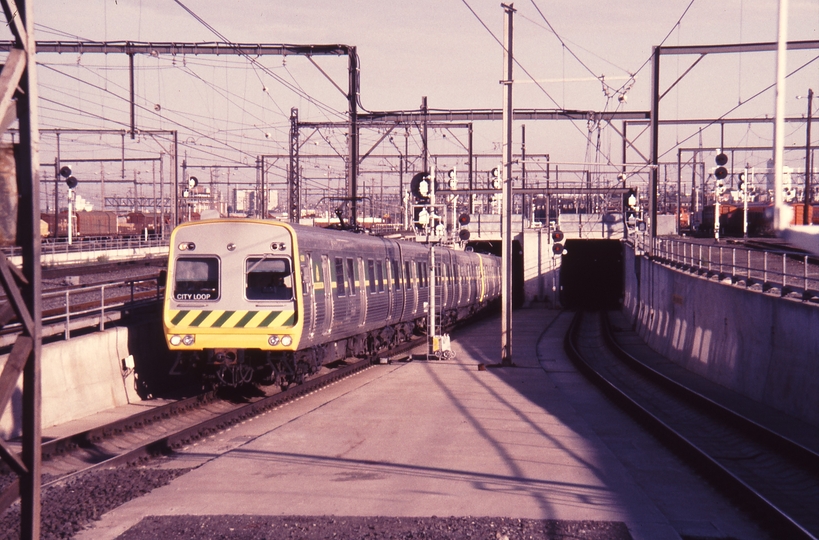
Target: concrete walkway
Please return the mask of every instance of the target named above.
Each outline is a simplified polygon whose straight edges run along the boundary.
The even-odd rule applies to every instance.
[[[635,539],[678,539],[680,534],[705,537],[765,538],[744,517],[579,375],[563,353],[562,339],[573,314],[534,308],[514,312],[513,357],[516,367],[493,367],[479,371],[479,364],[494,364],[500,357],[500,320],[495,316],[453,334],[454,361],[414,362],[375,366],[366,371],[191,447],[164,466],[196,468],[164,487],[111,511],[77,539],[113,539],[148,515],[216,515],[223,514],[377,516],[489,516],[544,519],[625,521]]]

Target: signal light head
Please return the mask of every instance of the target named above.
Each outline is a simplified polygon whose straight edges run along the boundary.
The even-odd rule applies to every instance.
[[[728,161],[728,156],[724,153],[720,152],[716,157],[715,160],[717,165],[721,167],[722,166],[726,165]]]

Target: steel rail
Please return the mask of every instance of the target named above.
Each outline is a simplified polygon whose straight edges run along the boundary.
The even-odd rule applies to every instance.
[[[648,377],[671,392],[701,408],[706,409],[743,430],[750,436],[763,440],[769,445],[773,445],[807,468],[819,472],[819,454],[815,451],[792,439],[765,426],[682,384],[658,371],[636,358],[620,346],[614,339],[609,317],[602,312],[601,317],[603,324],[603,337],[609,349],[621,360],[634,370]]]
[[[739,497],[762,523],[773,530],[781,537],[817,540],[816,536],[790,516],[787,510],[781,508],[758,490],[729,469],[715,457],[692,441],[677,428],[664,421],[633,398],[625,391],[592,366],[580,350],[578,343],[578,336],[584,313],[579,311],[575,316],[564,338],[564,348],[576,367],[591,380],[608,396],[645,426],[670,448],[683,456],[732,497]],[[725,413],[719,412],[717,417]]]
[[[257,416],[274,408],[288,403],[365,369],[373,365],[369,358],[337,369],[330,373],[308,380],[302,384],[242,406],[204,421],[155,438],[136,447],[44,484],[43,488],[97,469],[124,466],[136,465],[154,458],[173,454],[179,449],[186,445],[237,424],[251,417]]]

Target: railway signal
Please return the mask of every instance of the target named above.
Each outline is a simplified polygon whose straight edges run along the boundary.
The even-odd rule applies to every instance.
[[[61,167],[59,171],[60,175],[64,178],[67,185],[69,189],[74,189],[78,184],[77,178],[72,175],[72,171],[71,167],[66,165]]]
[[[490,185],[490,189],[501,189],[501,171],[500,167],[496,167],[491,170]]]
[[[470,236],[470,231],[465,228],[470,222],[470,215],[467,213],[463,213],[458,216],[458,224],[462,227],[459,231],[458,236],[460,240],[465,242],[469,240]]]
[[[720,197],[725,193],[725,184],[724,180],[728,177],[728,169],[724,166],[728,164],[728,158],[726,154],[720,150],[715,159],[717,167],[714,172],[714,175],[716,179],[715,190],[715,206],[714,229],[715,239],[719,241],[720,223]]]
[[[69,189],[68,196],[67,219],[67,236],[68,244],[71,245],[73,238],[73,215],[74,189],[78,186],[78,181],[76,177],[72,175],[72,171],[71,167],[66,165],[60,168],[59,173],[64,179]],[[57,228],[57,217],[58,213],[57,208],[55,208],[55,235]]]
[[[715,160],[718,167],[715,169],[714,176],[719,180],[724,180],[728,175],[728,171],[725,166],[728,162],[728,158],[726,154],[721,152],[716,156]]]
[[[449,180],[449,185],[450,189],[454,190],[457,189],[457,171],[456,167],[452,167],[454,168],[450,170],[448,174]]]
[[[624,206],[626,218],[627,220],[636,217],[637,213],[638,203],[637,193],[634,189],[630,189],[624,196]]]
[[[553,231],[551,237],[554,242],[552,249],[554,255],[562,255],[565,251],[562,242],[566,236],[564,234],[561,230],[557,229]]]
[[[429,202],[430,190],[430,175],[426,172],[421,172],[414,175],[410,183],[410,191],[418,203],[424,203]]]

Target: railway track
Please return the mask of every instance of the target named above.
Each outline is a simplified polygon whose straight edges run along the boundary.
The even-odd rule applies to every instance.
[[[774,532],[776,538],[817,539],[819,532],[819,455],[786,437],[685,387],[638,361],[616,345],[611,336],[605,315],[578,312],[565,338],[565,348],[578,367],[620,405],[631,413],[674,450],[679,452],[733,498],[737,498],[759,523]]]
[[[240,403],[218,397],[214,391],[165,405],[101,426],[42,444],[44,488],[94,470],[139,464],[156,457],[169,455],[180,448],[252,417],[290,402],[370,367],[373,363],[370,358],[343,365],[325,374],[316,376],[299,385],[280,392],[274,391],[261,397],[251,398],[250,402]],[[0,513],[19,497],[19,484],[15,478],[0,497]]]

